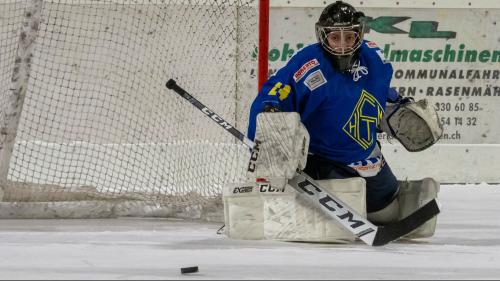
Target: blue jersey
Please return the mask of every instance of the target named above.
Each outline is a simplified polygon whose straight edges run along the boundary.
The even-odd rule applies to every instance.
[[[389,88],[393,72],[391,64],[385,60],[379,48],[372,42],[364,41],[360,48],[359,60],[351,72],[341,73],[334,69],[330,59],[324,52],[319,44],[313,44],[304,48],[291,57],[287,64],[268,79],[252,104],[249,119],[248,138],[254,139],[257,114],[263,111],[266,104],[272,105],[284,112],[298,112],[310,135],[310,142],[309,153],[319,155],[328,159],[346,164],[364,160],[369,157],[376,144],[377,129],[385,110],[385,105],[388,100],[393,100],[395,92]]]

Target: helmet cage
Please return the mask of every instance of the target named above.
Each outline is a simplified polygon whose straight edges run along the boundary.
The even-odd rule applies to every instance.
[[[338,26],[334,27],[330,26],[323,26],[319,24],[316,24],[316,35],[318,40],[326,51],[335,56],[349,56],[354,54],[358,50],[362,43],[363,39],[363,28],[362,24],[355,24],[347,26]],[[340,38],[340,44],[336,45],[333,42],[333,40],[327,40],[334,35]],[[345,44],[352,40],[354,42],[351,44]]]

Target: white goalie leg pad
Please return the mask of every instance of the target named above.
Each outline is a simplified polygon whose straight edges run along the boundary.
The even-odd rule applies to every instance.
[[[305,126],[301,123],[299,114],[295,112],[262,112],[257,117],[257,121],[255,142],[257,146],[252,153],[252,157],[249,164],[248,175],[248,179],[263,178],[270,180],[275,187],[286,185],[286,180],[293,177],[297,168],[304,169],[306,164],[309,144],[309,135]]]
[[[400,210],[399,201],[396,197],[390,204],[381,210],[374,212],[368,213],[367,215],[370,222],[381,225],[385,225],[388,224],[393,223],[399,220],[399,216]]]
[[[438,182],[431,178],[424,178],[423,180],[415,181],[410,181],[400,182],[400,189],[398,197],[400,208],[400,219],[403,219],[433,199],[437,198],[440,187]],[[415,230],[403,237],[407,239],[424,238],[433,236],[435,231],[437,220],[437,216],[436,216]]]
[[[421,151],[431,146],[439,140],[443,132],[443,129],[436,112],[432,105],[425,99],[414,102],[409,102],[401,105],[397,104],[393,105],[388,105],[384,117],[381,122],[381,127],[383,131],[397,139],[408,151],[412,152]]]
[[[226,233],[229,237],[236,239],[260,239],[292,241],[341,243],[353,242],[356,238],[353,234],[346,230],[331,218],[323,214],[321,210],[304,199],[290,185],[280,188],[275,188],[266,183],[245,183],[241,184],[230,184],[225,187],[223,192]],[[323,180],[317,182],[366,218],[366,181],[362,178]]]
[[[298,210],[303,212],[303,217],[296,220],[303,221],[302,227],[304,231],[308,232],[307,228],[316,230],[309,233],[315,233],[315,235],[304,235],[307,239],[301,240],[304,241],[325,242],[336,243],[353,243],[357,238],[350,232],[346,230],[334,220],[326,215],[321,211],[315,208],[311,208],[310,203],[306,202],[303,198],[297,195],[299,203],[304,207]],[[360,177],[355,178],[320,180],[316,182],[337,197],[363,217],[367,218],[366,203],[366,180]],[[310,218],[310,213],[314,213],[315,217]]]
[[[264,215],[263,210],[264,206],[264,202],[261,198],[255,181],[251,182],[243,183],[235,183],[227,184],[223,189],[224,216],[225,226],[225,233],[228,237],[236,239],[244,239],[255,240],[264,239],[264,228],[263,230]]]

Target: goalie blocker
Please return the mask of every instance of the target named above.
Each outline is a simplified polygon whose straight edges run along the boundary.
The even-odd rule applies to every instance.
[[[247,177],[248,179],[263,178],[270,182],[276,188],[283,188],[288,180],[294,176],[297,170],[303,170],[306,166],[309,144],[309,135],[305,126],[301,123],[299,114],[295,112],[264,112],[259,114],[258,113],[255,140],[257,145],[253,150],[249,163]]]

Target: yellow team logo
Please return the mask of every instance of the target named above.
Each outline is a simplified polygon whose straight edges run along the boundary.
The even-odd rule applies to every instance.
[[[344,132],[345,132],[362,147],[366,150],[373,144],[374,140],[373,135],[376,135],[371,130],[371,124],[374,123],[378,126],[384,113],[384,110],[375,97],[368,92],[363,90],[359,99],[349,119],[343,128]]]
[[[288,85],[284,85],[280,82],[277,82],[273,88],[269,91],[268,95],[273,96],[277,94],[279,95],[279,100],[282,101],[287,98],[290,93],[291,89],[292,88]]]

